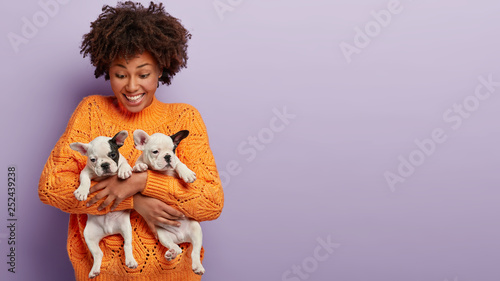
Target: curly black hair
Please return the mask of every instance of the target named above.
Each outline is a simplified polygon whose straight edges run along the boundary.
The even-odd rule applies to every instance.
[[[96,68],[94,73],[96,78],[105,75],[105,79],[109,81],[109,68],[112,61],[118,58],[123,58],[127,60],[146,51],[154,57],[162,71],[162,75],[159,80],[163,83],[169,85],[174,75],[187,65],[187,43],[192,35],[183,27],[178,19],[173,17],[165,11],[162,3],[158,4],[151,2],[149,7],[145,8],[142,4],[128,1],[118,3],[116,8],[107,5],[103,6],[102,11],[97,20],[91,23],[91,31],[84,35],[80,53],[85,57],[89,54],[91,62]]]

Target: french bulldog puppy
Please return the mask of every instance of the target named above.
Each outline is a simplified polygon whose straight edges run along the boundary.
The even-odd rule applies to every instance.
[[[196,174],[192,171],[183,163],[179,160],[175,153],[175,150],[182,139],[188,136],[189,132],[186,130],[180,131],[171,136],[160,133],[155,133],[150,136],[142,130],[135,130],[133,134],[136,149],[143,151],[137,160],[132,171],[139,172],[144,172],[149,168],[153,170],[162,172],[167,175],[175,177],[178,176],[186,182],[191,183],[196,180]]]
[[[143,151],[137,160],[132,171],[139,172],[143,172],[149,169],[161,172],[167,175],[175,177],[177,176],[188,183],[194,182],[197,175],[176,157],[175,151],[180,141],[188,136],[189,131],[185,130],[180,131],[171,136],[160,133],[149,135],[142,130],[135,130],[133,136],[136,149]],[[161,225],[157,230],[159,240],[161,244],[168,248],[165,257],[168,261],[173,259],[183,251],[177,244],[186,242],[191,243],[193,247],[191,255],[192,261],[192,268],[194,272],[199,275],[203,275],[205,270],[201,263],[200,257],[202,244],[202,231],[199,222],[189,219],[177,220],[182,224],[178,227],[169,225]]]
[[[97,137],[88,144],[76,142],[70,144],[71,149],[75,150],[87,157],[86,167],[80,172],[80,185],[74,193],[77,200],[82,201],[87,199],[89,192],[91,180],[99,181],[109,176],[116,175],[122,179],[126,179],[132,175],[132,168],[118,150],[123,144],[128,135],[128,131],[121,131],[112,138],[101,136]],[[104,237],[115,234],[121,234],[124,239],[125,265],[130,268],[136,268],[138,265],[133,256],[132,241],[132,229],[130,221],[130,210],[110,212],[104,215],[92,215],[88,214],[88,218],[86,226],[84,230],[84,238],[94,260],[93,266],[89,274],[89,278],[93,278],[99,275],[103,254],[99,246],[100,240]]]

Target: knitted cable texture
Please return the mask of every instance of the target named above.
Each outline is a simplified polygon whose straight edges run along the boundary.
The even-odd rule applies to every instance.
[[[209,144],[206,129],[199,112],[192,106],[185,104],[165,104],[154,98],[152,104],[140,112],[131,113],[121,108],[114,96],[90,96],[83,99],[73,114],[65,131],[53,149],[46,163],[40,179],[38,193],[42,202],[58,208],[70,214],[67,247],[69,257],[75,270],[76,280],[87,280],[93,261],[84,239],[83,232],[87,219],[86,214],[103,214],[110,211],[109,205],[104,211],[98,211],[99,202],[90,207],[75,199],[73,193],[79,185],[79,174],[86,164],[86,158],[70,148],[69,144],[73,142],[87,143],[99,136],[113,136],[121,130],[126,130],[130,133],[120,151],[132,167],[142,152],[134,148],[132,134],[134,130],[141,129],[150,134],[158,132],[171,135],[181,130],[189,130],[189,136],[180,143],[176,150],[178,158],[197,174],[197,180],[189,184],[181,180],[149,170],[146,187],[141,194],[159,199],[176,208],[197,221],[215,220],[220,214],[224,203],[223,192],[220,180]],[[93,280],[99,281],[130,280],[201,280],[191,269],[191,244],[187,243],[181,244],[182,253],[173,260],[167,261],[164,257],[166,248],[157,241],[141,216],[133,210],[131,215],[134,257],[140,265],[135,269],[126,267],[123,249],[123,238],[118,234],[101,239],[100,246],[104,254],[101,267],[101,274]],[[120,203],[116,210],[120,210],[133,209],[133,196]]]

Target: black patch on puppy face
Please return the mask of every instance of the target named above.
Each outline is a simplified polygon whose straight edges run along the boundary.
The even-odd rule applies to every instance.
[[[110,146],[110,152],[108,153],[108,157],[109,157],[114,161],[115,161],[118,166],[119,154],[118,149],[122,146],[120,146],[112,139],[108,141],[108,142]]]

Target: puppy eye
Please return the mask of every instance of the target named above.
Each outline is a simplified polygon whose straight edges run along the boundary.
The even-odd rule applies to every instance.
[[[111,153],[110,152],[109,157],[114,158],[116,157],[116,154],[115,153]]]
[[[95,158],[91,158],[90,161],[92,162],[96,162],[96,159]]]
[[[158,154],[160,152],[157,150],[152,151],[153,154]]]

